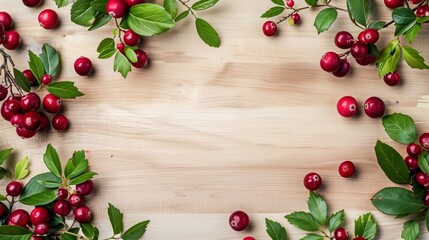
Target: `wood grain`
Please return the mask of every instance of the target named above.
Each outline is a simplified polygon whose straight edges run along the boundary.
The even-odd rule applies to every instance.
[[[428,131],[429,85],[426,72],[410,69],[401,63],[404,82],[400,87],[389,88],[377,76],[374,67],[362,67],[352,62],[353,71],[348,78],[337,79],[319,69],[319,60],[325,51],[336,50],[332,40],[336,31],[348,29],[355,35],[360,31],[351,25],[346,14],[340,13],[338,21],[332,26],[332,31],[318,35],[312,25],[315,11],[302,13],[302,25],[292,27],[285,23],[280,26],[280,35],[274,38],[263,37],[260,29],[264,20],[258,16],[271,6],[271,1],[223,0],[214,9],[200,14],[217,28],[222,38],[222,45],[220,49],[209,48],[198,39],[191,19],[185,20],[175,29],[164,35],[144,40],[144,48],[152,59],[148,69],[133,71],[125,81],[112,68],[112,60],[98,60],[95,49],[99,42],[110,34],[113,25],[90,33],[69,21],[69,8],[58,9],[62,24],[57,30],[44,30],[37,24],[37,15],[44,8],[55,8],[53,1],[46,1],[43,7],[32,9],[24,7],[20,1],[0,0],[1,10],[10,11],[24,40],[21,49],[12,53],[19,69],[27,68],[26,50],[40,51],[42,44],[48,42],[61,51],[63,64],[60,80],[73,80],[86,95],[82,98],[66,102],[65,113],[72,122],[68,133],[49,132],[28,140],[20,140],[8,122],[0,121],[1,147],[14,147],[16,158],[26,155],[30,155],[32,174],[46,171],[42,161],[42,156],[47,144],[52,143],[58,150],[65,161],[75,150],[86,149],[92,169],[100,174],[96,179],[97,193],[87,202],[95,212],[95,224],[101,227],[103,237],[109,236],[110,232],[105,209],[109,201],[123,210],[127,227],[144,218],[152,220],[145,238],[160,240],[173,239],[226,240],[241,239],[246,235],[252,235],[258,239],[267,239],[264,223],[265,216],[285,223],[290,239],[299,239],[303,234],[287,224],[283,216],[292,211],[305,209],[308,192],[302,187],[302,178],[308,171],[317,171],[323,176],[324,186],[320,192],[327,199],[331,211],[346,208],[348,229],[352,230],[353,218],[371,210],[380,224],[380,239],[399,239],[403,220],[395,220],[376,211],[369,201],[370,197],[382,187],[392,185],[377,166],[373,150],[376,140],[381,139],[390,143],[378,120],[369,119],[362,115],[355,119],[345,119],[338,116],[335,109],[336,102],[342,95],[354,95],[361,104],[369,97],[375,95],[385,100],[389,113],[400,112],[413,115],[420,131]],[[227,221],[229,214],[236,209],[246,210],[252,218],[252,228],[244,233],[236,233],[229,228]],[[75,59],[82,55],[92,58],[95,69],[94,77],[77,77],[72,67]],[[344,160],[353,160],[359,170],[356,178],[344,180],[337,173],[337,165]],[[424,25],[415,46],[428,58],[428,25]],[[383,31],[380,47],[387,42],[393,29]],[[387,19],[391,12],[383,8],[379,19]],[[422,239],[428,238],[429,234],[423,233]]]

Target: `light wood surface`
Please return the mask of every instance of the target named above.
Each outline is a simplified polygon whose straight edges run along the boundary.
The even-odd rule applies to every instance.
[[[24,7],[20,1],[0,0],[1,9],[10,12],[23,39],[22,50],[11,52],[20,69],[27,68],[26,50],[39,51],[43,43],[49,43],[61,51],[63,64],[60,80],[73,80],[86,95],[78,100],[65,101],[66,113],[72,123],[68,133],[49,132],[29,140],[19,139],[8,122],[0,121],[1,139],[0,147],[15,147],[16,158],[26,155],[30,156],[32,175],[46,170],[41,159],[47,144],[52,143],[58,150],[65,161],[75,150],[86,149],[92,170],[100,174],[96,179],[97,193],[87,202],[95,213],[95,224],[101,228],[103,237],[110,236],[106,207],[109,201],[124,211],[126,227],[146,218],[152,220],[144,239],[151,240],[179,239],[184,240],[232,240],[251,235],[259,240],[268,238],[265,232],[264,218],[268,217],[279,221],[287,227],[289,239],[298,239],[304,234],[287,224],[284,215],[296,210],[305,210],[308,193],[302,185],[302,178],[307,172],[316,171],[322,175],[325,185],[319,192],[327,199],[331,212],[345,208],[347,213],[347,228],[351,232],[354,218],[367,211],[373,212],[380,227],[379,240],[399,239],[403,220],[396,220],[377,212],[368,199],[383,187],[392,185],[378,167],[373,150],[376,140],[381,139],[391,143],[378,120],[370,119],[363,115],[355,119],[345,119],[336,114],[335,103],[343,95],[354,95],[361,104],[370,96],[378,96],[385,100],[388,113],[400,112],[412,115],[417,122],[419,131],[429,130],[429,84],[427,72],[412,70],[403,64],[400,69],[405,83],[398,87],[388,87],[377,76],[374,67],[362,67],[352,62],[353,71],[349,77],[341,79],[335,78],[319,69],[319,58],[328,50],[340,51],[333,45],[333,35],[340,30],[349,30],[356,36],[359,30],[351,25],[346,14],[340,12],[338,21],[332,26],[332,31],[318,35],[312,25],[315,12],[302,12],[302,25],[292,27],[285,23],[280,26],[280,35],[274,38],[266,38],[261,31],[263,20],[258,17],[273,4],[269,1],[222,0],[214,9],[200,14],[217,28],[222,40],[221,49],[208,48],[198,38],[190,18],[165,35],[146,39],[144,47],[151,59],[150,67],[143,70],[136,70],[125,80],[112,70],[112,60],[98,60],[95,48],[102,39],[110,35],[113,25],[90,33],[69,21],[70,7],[58,10],[61,20],[61,27],[55,30],[44,30],[37,24],[37,15],[44,8],[55,8],[52,1],[46,1],[43,7],[32,9]],[[238,208],[246,211],[251,216],[252,228],[244,232],[236,233],[228,227],[228,215]],[[82,55],[92,58],[95,68],[95,77],[77,77],[73,69],[73,60]],[[358,169],[357,177],[345,180],[337,174],[338,164],[345,160],[353,160]],[[428,25],[424,25],[416,45],[429,60],[428,37]],[[383,30],[380,46],[392,36],[392,29]],[[383,9],[379,17],[386,19],[391,12]],[[422,239],[429,238],[425,230]],[[296,1],[298,5],[303,5],[303,1]]]

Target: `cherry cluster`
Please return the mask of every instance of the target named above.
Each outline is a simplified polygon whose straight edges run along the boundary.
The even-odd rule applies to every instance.
[[[125,51],[125,46],[132,47],[136,47],[140,42],[141,36],[136,33],[130,29],[124,31],[118,24],[117,20],[125,16],[130,8],[135,5],[144,3],[144,0],[109,0],[106,5],[106,10],[108,14],[115,18],[116,23],[119,30],[119,36],[120,42],[115,46],[122,54],[126,56]],[[141,68],[145,67],[148,63],[148,57],[145,51],[139,49],[135,49],[134,51],[138,60],[134,62],[129,62],[136,68]],[[124,34],[122,37],[122,33]]]
[[[292,26],[299,24],[301,18],[299,13],[299,10],[294,10],[292,13],[285,17],[277,23],[276,23],[272,21],[267,21],[263,24],[262,29],[264,35],[269,37],[274,36],[277,32],[278,31],[277,24],[278,24],[288,19],[288,23]],[[295,4],[294,0],[285,0],[285,4],[288,9],[293,9],[293,8]]]
[[[19,47],[21,39],[20,35],[17,31],[13,30],[13,27],[14,23],[12,18],[10,14],[6,12],[2,11],[1,13],[0,11],[0,45],[9,50],[13,50]]]
[[[408,155],[404,160],[411,174],[416,174],[416,179],[417,183],[429,190],[429,176],[420,170],[419,163],[418,159],[423,152],[422,150],[429,150],[429,133],[424,133],[420,135],[418,143],[412,143],[406,146],[406,151]],[[423,199],[426,206],[429,206],[429,192],[426,192]]]
[[[52,218],[55,214],[64,217],[69,215],[74,207],[73,218],[76,222],[83,223],[87,223],[91,221],[92,215],[91,211],[84,203],[84,197],[92,193],[94,185],[92,179],[75,186],[75,190],[62,188],[57,191],[58,199],[51,210],[43,206],[36,206],[30,213],[23,209],[19,209],[13,210],[13,205],[15,202],[15,198],[19,196],[23,191],[23,186],[21,182],[17,181],[12,181],[6,186],[7,200],[10,204],[9,208],[3,204],[0,205],[0,217],[7,216],[7,225],[19,226],[22,227],[27,228],[34,232],[31,240],[42,240],[42,236],[47,234],[51,231],[49,223]],[[69,190],[71,194],[69,196]]]
[[[364,107],[364,111],[367,116],[371,118],[379,118],[383,116],[385,112],[385,104],[384,102],[381,98],[374,96],[368,98],[365,102]],[[350,96],[345,96],[341,98],[340,98],[337,103],[337,110],[340,115],[344,117],[351,117],[355,116],[358,112],[358,103],[356,99],[354,97]]]

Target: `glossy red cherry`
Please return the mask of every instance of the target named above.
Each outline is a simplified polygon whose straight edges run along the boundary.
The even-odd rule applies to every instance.
[[[286,0],[285,3],[286,1],[286,6],[290,8],[292,8],[293,7],[295,3],[294,0]]]
[[[371,118],[379,118],[383,116],[385,111],[385,105],[382,99],[381,99],[377,97],[371,97],[367,99],[364,106],[364,110],[367,116],[368,116]]]
[[[119,51],[120,52],[123,54],[125,54],[125,47],[124,43],[121,42],[117,44],[116,47]]]
[[[400,78],[401,80],[399,73],[398,73],[395,71],[396,72],[392,72],[387,74],[383,77],[385,83],[390,86],[395,86],[400,83]]]
[[[42,77],[41,82],[43,85],[50,85],[48,84],[52,83],[52,76],[48,74],[44,74]]]
[[[370,55],[368,55],[361,59],[356,59],[356,61],[359,65],[366,66],[374,63],[376,59],[376,57],[373,57],[375,56],[368,54]]]
[[[358,41],[353,44],[350,50],[351,55],[356,59],[362,59],[366,57],[368,55],[369,51],[368,47],[365,43]]]
[[[22,123],[23,115],[19,113],[17,113],[13,115],[10,120],[11,125],[15,127],[22,127]]]
[[[81,76],[85,76],[89,75],[92,70],[92,63],[90,59],[86,57],[80,57],[74,61],[74,68],[77,74]]]
[[[6,98],[8,94],[8,87],[7,89],[4,85],[0,84],[0,101],[3,101],[5,98],[6,100]]]
[[[345,229],[343,228],[339,228],[334,231],[334,239],[337,240],[348,240],[348,235]]]
[[[139,49],[138,48],[135,52],[137,56],[137,62],[135,63],[130,63],[136,68],[142,68],[146,66],[148,62],[148,57],[145,51]]]
[[[391,9],[396,9],[394,8],[402,7],[404,3],[403,0],[384,0],[384,2],[385,6]]]
[[[145,2],[144,0],[126,0],[127,5],[130,7],[134,6],[138,4],[141,4]]]
[[[422,186],[428,188],[429,186],[429,176],[424,173],[420,171],[416,175],[416,181]]]
[[[21,182],[15,181],[11,181],[6,187],[6,193],[10,196],[14,197],[18,196],[22,193],[23,189],[23,186]]]
[[[345,96],[341,98],[340,98],[337,103],[337,110],[340,115],[344,117],[351,117],[355,115],[356,115],[358,108],[358,104],[355,98],[354,98],[350,96]]]
[[[420,144],[423,148],[428,149],[429,149],[429,133],[424,133],[420,136],[419,141]]]
[[[341,63],[339,69],[335,70],[337,71],[332,72],[333,75],[337,77],[343,77],[347,75],[349,73],[350,69],[350,63],[345,59],[341,59]]]
[[[299,23],[300,21],[300,15],[297,13],[295,13],[290,16],[291,21],[288,22],[292,25],[295,25]]]
[[[53,29],[57,26],[59,22],[59,18],[57,13],[53,10],[51,9],[46,9],[39,13],[38,19],[39,23],[43,28],[48,29]]]
[[[418,7],[415,13],[417,17],[422,18],[428,16],[429,16],[429,5],[423,5],[419,7]]]
[[[76,191],[79,195],[84,196],[88,195],[93,192],[92,191],[94,186],[94,184],[92,180],[88,180],[84,182],[76,185]]]
[[[424,204],[427,206],[429,206],[429,192],[426,192],[424,196],[424,200],[423,198],[424,201]]]
[[[355,167],[353,163],[354,162],[349,161],[345,161],[340,164],[338,169],[339,173],[342,177],[347,178],[351,177],[355,172]]]
[[[6,12],[2,11],[0,13],[0,24],[1,22],[4,26],[5,30],[10,30],[13,26],[13,20],[10,14]]]
[[[303,182],[305,187],[306,188],[311,191],[315,191],[315,190],[319,189],[322,183],[322,179],[320,175],[314,172],[310,172],[304,176]]]
[[[377,30],[371,28],[367,28],[369,29],[366,29],[362,32],[363,42],[367,44],[375,44],[379,39],[379,34]]]
[[[34,232],[35,233],[39,235],[44,235],[48,233],[50,229],[50,225],[49,227],[48,223],[44,222],[42,223],[38,223],[40,224],[35,225]]]
[[[22,118],[22,126],[26,129],[32,131],[36,131],[39,129],[40,125],[40,120],[39,115],[37,112],[31,111],[26,113],[25,113]]]
[[[271,21],[267,21],[263,24],[262,28],[264,35],[269,37],[274,36],[277,32],[277,24],[275,22]]]
[[[352,34],[346,31],[339,31],[334,38],[334,42],[336,46],[342,49],[348,49],[353,45],[354,41]]]
[[[33,73],[32,73],[30,69],[27,69],[22,72],[27,79],[30,84],[30,86],[37,86],[38,84],[37,80]]]
[[[406,149],[408,154],[413,157],[418,158],[421,152],[421,148],[420,145],[419,145],[415,143],[412,143],[408,145]]]
[[[43,0],[22,0],[23,4],[28,7],[36,7],[40,5],[42,1]]]
[[[86,223],[90,222],[92,217],[92,213],[88,207],[84,205],[79,207],[78,207],[74,209],[73,214],[74,219],[78,222],[81,223]]]
[[[323,70],[327,72],[333,72],[339,69],[341,64],[341,62],[340,58],[338,54],[334,52],[326,52],[322,57],[320,61],[320,65]]]
[[[20,100],[19,100],[16,98],[10,98],[6,101],[6,105],[9,110],[14,113],[20,113],[21,111]]]
[[[28,94],[22,97],[20,101],[20,106],[22,111],[26,112],[31,111],[35,111],[40,107],[41,101],[39,96],[35,93],[28,93]]]
[[[23,127],[17,127],[16,130],[17,135],[24,139],[32,138],[32,137],[36,135],[37,132],[35,131],[28,130]]]
[[[56,113],[60,111],[61,109],[61,103],[60,98],[59,98],[52,94],[48,94],[44,97],[43,102],[43,108],[49,113]]]
[[[69,194],[67,190],[63,188],[59,188],[57,192],[57,195],[59,199],[65,199],[67,198]]]
[[[418,161],[417,158],[409,156],[408,155],[405,159],[405,162],[407,166],[410,171],[414,171],[418,169],[419,169]]]
[[[249,217],[245,212],[241,211],[236,211],[232,213],[229,218],[229,223],[232,229],[236,231],[241,231],[248,227],[249,221]]]
[[[409,0],[407,1],[413,4],[418,4],[422,2],[424,0]]]
[[[66,216],[70,214],[71,210],[71,206],[70,205],[67,201],[63,200],[58,200],[55,204],[53,209],[55,214],[62,216]]]
[[[248,237],[243,238],[243,240],[254,240],[256,239],[250,236],[246,236]]]
[[[74,207],[78,207],[82,205],[83,205],[84,199],[83,201],[83,197],[77,194],[71,194],[69,197],[68,202],[69,200],[70,205]]]
[[[41,132],[47,130],[49,127],[50,122],[49,121],[48,117],[43,113],[42,112],[38,112],[40,121],[40,126],[38,130],[38,132]]]
[[[140,35],[136,34],[135,32],[130,29],[126,31],[123,38],[124,43],[128,45],[129,46],[134,46],[138,44],[140,40]]]
[[[27,227],[30,223],[30,218],[28,212],[22,209],[17,209],[10,214],[8,221],[8,225],[24,227]]]
[[[42,207],[36,207],[31,211],[30,216],[30,220],[33,225],[36,225],[40,223],[45,223],[49,222],[50,218],[50,214],[47,209],[46,209]]]
[[[109,0],[106,5],[106,12],[114,18],[121,18],[125,16],[128,10],[128,6],[126,2],[123,0]]]
[[[68,120],[65,116],[61,114],[58,114],[54,116],[52,120],[52,126],[55,130],[59,131],[63,131],[66,130],[69,124]]]
[[[3,44],[4,47],[9,50],[13,50],[17,48],[20,44],[21,39],[19,33],[13,30],[10,30],[5,32],[5,38]]]

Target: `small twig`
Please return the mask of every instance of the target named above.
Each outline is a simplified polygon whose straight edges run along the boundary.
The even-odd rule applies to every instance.
[[[292,15],[301,11],[304,10],[312,8],[325,7],[333,8],[340,11],[344,11],[347,12],[347,9],[345,9],[328,4],[318,4],[318,5],[302,7],[300,8],[289,8],[293,10],[291,13],[283,17],[276,23],[278,24],[288,19]]]
[[[192,15],[193,15],[196,20],[197,18],[197,17],[190,6],[187,4],[189,1],[190,0],[179,0],[180,3],[185,6],[188,10],[189,11],[190,11]]]

